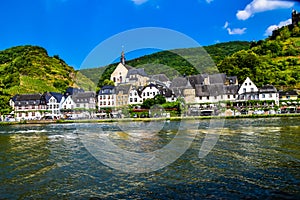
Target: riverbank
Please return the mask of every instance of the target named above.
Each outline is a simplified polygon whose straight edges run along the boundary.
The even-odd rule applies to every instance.
[[[230,119],[251,118],[263,118],[284,117],[299,117],[300,119],[300,115],[299,113],[297,114],[279,114],[257,115],[248,115],[226,116],[193,116],[175,117],[153,118],[120,118],[98,119],[92,119],[70,120],[35,120],[15,122],[0,122],[0,126],[11,125],[33,124],[46,124],[65,123],[102,123],[123,122],[133,122],[131,121],[140,122],[162,121],[165,120],[173,121],[190,120],[195,120],[216,119]]]

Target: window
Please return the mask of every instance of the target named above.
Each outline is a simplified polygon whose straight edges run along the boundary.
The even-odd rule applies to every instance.
[[[209,100],[209,96],[207,96],[207,100]]]
[[[147,92],[147,96],[149,96],[149,92]]]
[[[134,102],[137,102],[137,98],[134,98]]]
[[[262,98],[265,98],[265,94],[262,94]]]
[[[199,100],[202,100],[202,96],[201,97],[200,95]]]
[[[243,92],[246,93],[246,88],[243,88]]]
[[[227,95],[227,98],[230,99],[230,95]]]
[[[245,86],[247,86],[247,83],[245,83]]]
[[[250,85],[252,85],[250,81],[249,84]]]
[[[251,92],[254,92],[254,88],[251,88]]]
[[[272,98],[272,94],[270,92],[269,97],[270,98]]]
[[[132,98],[130,98],[130,102],[132,102]]]
[[[113,77],[113,82],[116,82],[116,77]]]

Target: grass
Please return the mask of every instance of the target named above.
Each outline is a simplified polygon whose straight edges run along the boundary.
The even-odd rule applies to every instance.
[[[6,91],[10,94],[18,94],[31,93],[35,93],[39,92],[42,93],[48,91],[54,92],[58,92],[57,89],[45,81],[43,80],[30,77],[26,76],[20,76],[20,86],[15,86],[7,90]]]

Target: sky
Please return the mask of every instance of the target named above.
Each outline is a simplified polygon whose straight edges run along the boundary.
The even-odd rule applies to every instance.
[[[76,69],[80,69],[84,61],[91,51],[104,41],[122,32],[145,27],[156,27],[170,29],[184,34],[198,42],[201,46],[205,46],[223,42],[240,40],[245,41],[256,41],[267,38],[275,28],[291,23],[291,15],[292,9],[300,11],[300,1],[278,0],[25,0],[10,0],[0,2],[0,50],[21,45],[37,45],[45,48],[50,56],[58,55],[68,64]],[[103,55],[99,55],[99,66],[110,64],[101,61],[106,56],[104,51]],[[146,53],[141,51],[130,55],[127,60]],[[126,46],[120,43],[119,48],[115,51],[120,52],[124,49],[126,53]]]

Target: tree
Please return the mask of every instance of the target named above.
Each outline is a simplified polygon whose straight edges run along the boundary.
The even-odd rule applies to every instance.
[[[114,82],[112,80],[106,79],[103,81],[103,86],[108,85],[114,86]]]
[[[166,98],[162,95],[159,94],[155,96],[154,99],[154,103],[157,104],[161,105],[165,103],[166,103]]]

